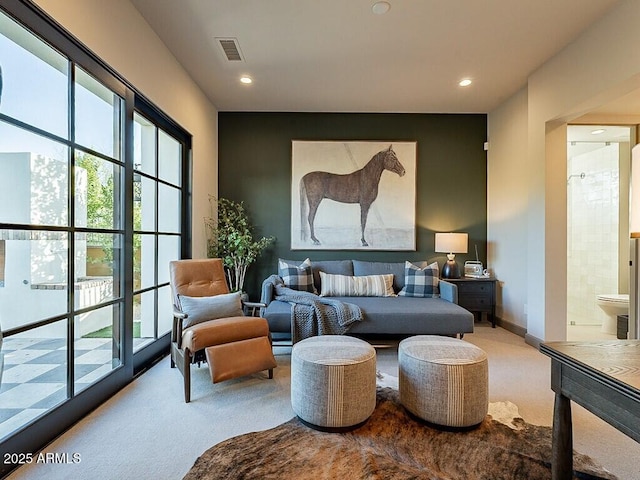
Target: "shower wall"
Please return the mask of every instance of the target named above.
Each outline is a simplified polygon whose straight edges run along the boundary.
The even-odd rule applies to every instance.
[[[619,143],[606,144],[579,144],[577,148],[569,148],[567,195],[567,282],[567,319],[570,325],[601,325],[606,316],[596,304],[596,295],[606,293],[629,293],[624,289],[627,285],[619,285],[619,273],[621,269],[619,252],[620,192]]]

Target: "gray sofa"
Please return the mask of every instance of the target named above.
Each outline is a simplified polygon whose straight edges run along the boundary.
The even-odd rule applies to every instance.
[[[338,300],[358,305],[363,313],[363,320],[353,324],[347,334],[359,336],[373,335],[378,336],[407,336],[423,334],[448,335],[461,335],[474,332],[474,315],[457,304],[457,286],[441,279],[439,283],[440,298],[408,297],[404,296],[388,297],[331,297]],[[320,271],[331,274],[359,276],[392,273],[394,277],[393,287],[396,293],[403,289],[405,278],[405,262],[369,262],[353,260],[312,261],[313,279],[315,287],[320,293]],[[263,281],[261,296],[262,307],[260,313],[268,321],[274,340],[291,338],[292,304],[274,299],[274,281],[272,276]]]

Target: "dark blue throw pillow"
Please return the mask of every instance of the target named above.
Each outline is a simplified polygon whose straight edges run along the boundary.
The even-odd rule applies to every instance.
[[[278,274],[282,279],[286,287],[296,290],[315,293],[313,282],[312,268],[310,259],[308,258],[301,263],[279,259],[278,264]]]
[[[405,285],[398,294],[400,296],[423,297],[439,297],[439,268],[437,262],[432,263],[425,267],[421,268],[407,261],[405,264]]]

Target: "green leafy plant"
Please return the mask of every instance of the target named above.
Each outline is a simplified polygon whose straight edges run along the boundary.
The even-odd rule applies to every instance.
[[[86,227],[101,229],[112,229],[114,225],[114,200],[116,196],[116,192],[113,173],[107,163],[92,155],[82,152],[77,152],[75,161],[76,167],[86,170],[87,189],[86,194]],[[102,264],[109,269],[113,268],[114,239],[112,234],[94,233],[88,233],[87,238],[89,246],[96,247],[102,249],[102,255],[87,255],[87,264]],[[134,273],[138,284],[141,270],[139,258],[142,240],[140,235],[133,235],[134,253],[137,259],[134,263]],[[133,205],[134,229],[141,230],[142,208],[138,193]],[[134,182],[134,190],[140,189],[140,182]]]
[[[218,215],[204,219],[208,232],[208,258],[222,258],[229,286],[232,291],[242,291],[244,284],[247,269],[267,247],[275,241],[275,237],[263,237],[254,241],[252,224],[242,202],[238,202],[224,198],[217,198],[210,195],[209,200],[213,210]]]

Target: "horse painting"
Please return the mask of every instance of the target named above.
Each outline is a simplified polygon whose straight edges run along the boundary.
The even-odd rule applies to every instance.
[[[379,183],[384,170],[388,170],[397,174],[401,177],[405,174],[405,169],[398,159],[390,144],[388,149],[383,150],[374,155],[364,167],[349,174],[338,174],[321,171],[312,171],[301,177],[300,184],[301,228],[303,237],[305,230],[305,221],[308,221],[310,232],[310,238],[315,245],[320,245],[320,241],[315,237],[314,222],[318,208],[324,198],[338,202],[351,204],[360,203],[361,243],[363,247],[369,246],[365,238],[365,230],[369,209],[378,196]],[[308,206],[308,214],[305,213]]]

